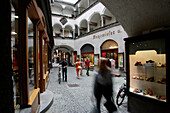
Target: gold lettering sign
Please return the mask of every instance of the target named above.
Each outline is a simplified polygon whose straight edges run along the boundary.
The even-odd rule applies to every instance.
[[[115,34],[115,31],[108,31],[110,32],[106,32],[102,34],[98,35],[93,35],[93,39],[98,39],[102,38],[106,36],[110,36]],[[121,30],[117,30],[117,33],[122,33],[122,31]]]

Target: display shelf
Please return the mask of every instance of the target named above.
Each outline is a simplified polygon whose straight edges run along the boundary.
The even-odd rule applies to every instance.
[[[143,113],[149,113],[153,112],[156,113],[160,113],[164,111],[164,113],[170,113],[169,106],[170,106],[170,102],[168,101],[170,96],[170,90],[168,90],[170,85],[169,82],[169,76],[170,70],[168,69],[169,59],[168,59],[170,54],[169,53],[168,48],[169,46],[168,41],[168,37],[170,34],[170,30],[166,30],[168,31],[164,31],[156,32],[144,35],[127,38],[125,40],[126,58],[127,64],[126,62],[127,80],[127,86],[129,94],[128,99],[128,107],[129,111],[136,113],[138,112]],[[138,80],[141,76],[143,80]]]
[[[157,95],[152,95],[152,96],[148,94],[146,95],[145,96],[142,91],[141,93],[132,92],[136,89],[134,88],[130,88],[130,90],[129,88],[130,92],[138,95],[150,98],[155,99],[159,101],[166,102],[166,98],[165,100],[161,99],[157,99],[156,96]]]

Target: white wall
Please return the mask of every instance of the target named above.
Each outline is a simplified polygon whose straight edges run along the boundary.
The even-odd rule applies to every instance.
[[[114,40],[118,45],[118,51],[119,53],[124,52],[125,52],[125,48],[124,41],[123,39],[128,37],[127,33],[126,33],[121,25],[119,25],[102,31],[100,31],[96,33],[76,39],[77,40],[69,39],[54,39],[55,43],[55,45],[59,46],[62,45],[66,45],[71,47],[75,50],[73,51],[77,51],[77,55],[80,55],[81,54],[80,50],[83,45],[87,44],[91,44],[94,48],[94,54],[100,54],[100,48],[103,43],[107,40]],[[104,36],[101,35],[105,34],[104,35]],[[119,32],[120,30],[120,34]],[[114,31],[114,35],[113,33]]]
[[[76,39],[75,42],[74,48],[78,55],[82,54],[80,52],[81,47],[86,44],[90,44],[94,46],[94,54],[100,54],[100,48],[103,43],[107,40],[114,40],[118,45],[118,51],[119,53],[124,52],[125,52],[125,48],[124,41],[123,39],[128,37],[127,33],[126,33],[121,25],[118,26],[117,26],[101,31],[87,36],[80,38]],[[120,29],[120,33],[118,33],[119,31]],[[104,36],[101,35],[105,34],[104,35]],[[114,32],[115,34],[112,33]]]

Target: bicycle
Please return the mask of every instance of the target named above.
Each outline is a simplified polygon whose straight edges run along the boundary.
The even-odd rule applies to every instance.
[[[61,82],[61,66],[59,66],[58,77],[58,81],[60,85]]]
[[[118,106],[122,105],[122,104],[124,100],[125,96],[127,96],[127,88],[126,83],[123,83],[119,90],[117,95],[116,98],[116,103]],[[125,78],[125,80],[126,80],[126,79]]]

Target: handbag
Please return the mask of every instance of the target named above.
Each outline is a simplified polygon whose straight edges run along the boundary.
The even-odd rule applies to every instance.
[[[81,66],[78,66],[78,69],[81,69]]]

